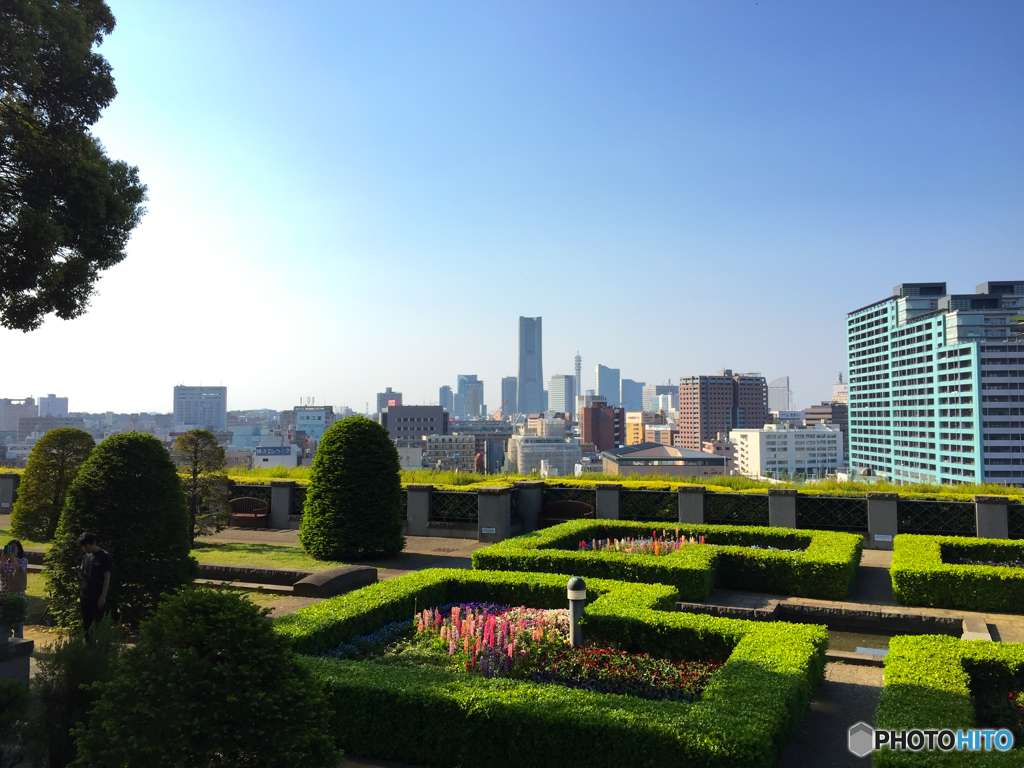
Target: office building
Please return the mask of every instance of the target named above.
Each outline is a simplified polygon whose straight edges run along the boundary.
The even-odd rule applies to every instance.
[[[768,421],[767,386],[765,379],[758,374],[735,374],[730,370],[724,369],[714,376],[693,376],[680,378],[677,426],[679,431],[677,446],[699,451],[704,442],[712,439],[719,433],[727,433],[734,429],[750,428],[758,429]]]
[[[811,426],[818,424],[831,424],[839,427],[842,431],[843,445],[843,462],[841,466],[845,467],[849,450],[848,445],[849,425],[848,408],[847,404],[833,401],[823,401],[820,405],[810,406],[804,410],[804,425]]]
[[[81,417],[57,416],[49,415],[45,416],[38,416],[20,417],[18,421],[18,441],[24,441],[33,435],[40,436],[54,429],[63,428],[85,429],[85,422]]]
[[[386,407],[402,405],[402,393],[393,391],[391,387],[387,387],[385,391],[376,395],[376,414],[381,414]]]
[[[642,389],[642,405],[641,410],[648,411],[666,410],[658,408],[652,406],[652,399],[657,396],[664,395],[669,395],[673,397],[673,402],[677,403],[679,391],[677,386],[669,384],[663,385],[645,385]]]
[[[621,406],[620,393],[620,370],[598,364],[595,370],[595,393],[606,398],[607,403],[612,406]]]
[[[501,381],[502,403],[500,407],[503,417],[506,417],[517,412],[518,406],[517,379],[514,375],[507,377],[503,377]]]
[[[639,411],[643,410],[643,390],[646,383],[627,379],[621,379],[620,384],[620,395],[619,400],[621,407],[628,411]]]
[[[49,394],[39,399],[38,416],[53,416],[58,417],[67,416],[69,412],[67,397],[58,397],[53,394]]]
[[[663,445],[676,446],[678,430],[674,423],[667,423],[665,424],[653,424],[644,426],[644,438],[642,442],[651,443],[655,443]]]
[[[543,406],[542,332],[542,317],[529,318],[520,316],[519,321],[519,359],[517,389],[517,412],[522,413],[531,413],[546,410]]]
[[[672,415],[674,418],[678,410],[678,390],[672,394],[666,394],[656,395],[650,398],[648,410],[652,412],[663,412],[668,415]]]
[[[484,383],[475,375],[457,375],[457,394],[464,396],[463,408],[458,412],[459,418],[481,418],[486,416],[484,401]]]
[[[541,460],[546,463],[549,475],[573,476],[576,464],[582,459],[581,445],[574,440],[567,440],[563,438],[532,435],[513,435],[508,442],[508,452],[506,460],[506,469],[525,476],[541,470]]]
[[[665,425],[665,419],[663,414],[640,411],[626,411],[625,418],[625,445],[636,445],[646,441],[645,428],[650,425]]]
[[[38,403],[31,397],[21,399],[4,398],[0,399],[0,432],[18,433],[19,419],[26,417],[35,417],[39,415]]]
[[[768,411],[788,411],[792,409],[792,399],[790,387],[790,381],[788,376],[784,376],[776,379],[768,384]]]
[[[314,439],[319,442],[322,438],[325,431],[333,425],[336,418],[333,406],[296,406],[294,409],[296,430],[305,432],[306,436]]]
[[[791,478],[799,476],[820,477],[835,473],[841,465],[842,437],[838,426],[818,423],[812,427],[789,428],[785,425],[768,424],[761,429],[736,429],[729,432],[729,439],[735,446],[735,467],[739,473],[751,477]]]
[[[838,381],[832,387],[833,393],[831,399],[832,402],[842,404],[848,404],[849,400],[848,391],[848,384],[844,383],[841,372],[838,377]]]
[[[548,386],[548,410],[558,413],[566,413],[570,414],[574,413],[575,395],[575,375],[560,375],[551,376]]]
[[[720,433],[712,440],[706,441],[702,444],[702,451],[706,453],[722,456],[726,459],[726,474],[731,474],[736,467],[736,447],[728,435]]]
[[[450,386],[446,385],[439,388],[439,403],[441,407],[447,409],[450,413],[454,412],[453,390]]]
[[[449,422],[449,428],[452,433],[462,436],[473,436],[476,441],[475,454],[484,456],[484,463],[483,472],[488,473],[500,472],[504,459],[504,445],[513,432],[513,425],[506,420],[484,419],[455,423]]]
[[[604,451],[600,455],[604,473],[630,475],[635,474],[643,476],[660,475],[679,477],[686,477],[725,474],[725,458],[701,452],[653,443],[643,443]]]
[[[1024,376],[1024,281],[982,282],[973,294],[949,294],[945,283],[907,283],[896,286],[892,296],[850,312],[847,316],[849,463],[854,473],[873,473],[897,483],[1024,483],[1024,430],[1019,419]]]
[[[429,469],[452,470],[463,472],[474,472],[476,465],[475,438],[471,435],[452,435],[432,434],[424,436],[420,442],[423,450],[423,462]]]
[[[622,408],[615,406],[606,406],[596,403],[590,406],[582,408],[580,412],[580,438],[582,443],[593,444],[597,451],[609,450],[624,444],[625,436],[625,412]]]
[[[420,445],[423,437],[431,435],[449,435],[449,413],[440,406],[399,406],[385,406],[380,415],[380,422],[388,431],[389,438],[399,446]]]
[[[174,386],[173,414],[174,430],[180,432],[198,428],[213,431],[222,431],[227,429],[226,386]]]

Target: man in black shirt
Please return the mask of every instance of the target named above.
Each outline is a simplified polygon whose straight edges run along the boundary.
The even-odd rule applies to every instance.
[[[77,542],[85,552],[80,566],[75,569],[82,583],[81,592],[81,607],[84,629],[87,634],[89,628],[102,617],[106,602],[110,581],[112,558],[108,553],[97,545],[95,535],[91,533],[82,533]]]

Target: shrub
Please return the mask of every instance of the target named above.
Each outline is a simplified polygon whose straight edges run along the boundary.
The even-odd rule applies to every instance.
[[[943,561],[959,557],[996,562],[1011,561],[1024,556],[1024,544],[1013,541],[901,534],[895,537],[891,571],[894,597],[905,605],[1004,613],[1024,613],[1024,568],[995,566],[950,564]]]
[[[215,435],[207,430],[195,429],[177,437],[174,447],[174,459],[179,468],[189,516],[189,547],[194,547],[195,537],[220,531],[228,525],[231,513],[228,503],[225,450],[219,446]]]
[[[198,577],[198,565],[189,553],[188,520],[181,484],[168,452],[156,438],[142,433],[124,433],[106,438],[86,461],[69,490],[57,535],[45,558],[50,611],[62,627],[76,626],[80,620],[78,607],[80,584],[73,570],[83,557],[76,538],[85,531],[96,533],[100,545],[112,555],[113,565],[107,603],[125,624],[134,626],[154,609],[162,593],[173,592]]]
[[[0,594],[0,627],[15,627],[24,623],[27,613],[27,599],[18,594],[5,593],[7,594]]]
[[[23,762],[27,750],[27,717],[29,705],[29,688],[23,681],[0,678],[0,768],[14,768]]]
[[[11,511],[11,532],[18,538],[39,541],[49,541],[56,532],[68,489],[82,466],[96,445],[91,435],[81,430],[72,428],[58,428],[45,433],[35,444],[31,452],[18,489],[18,497]]]
[[[685,600],[702,601],[715,583],[729,588],[803,597],[844,600],[860,560],[862,536],[840,532],[759,527],[699,525],[670,525],[625,521],[583,520],[572,521],[501,542],[473,553],[474,569],[551,572],[674,585]],[[705,546],[686,545],[671,555],[659,556],[575,550],[580,540],[632,537],[663,529],[695,537],[705,536]],[[780,549],[803,549],[799,552],[785,552]],[[755,550],[751,546],[776,548]]]
[[[92,684],[110,681],[118,659],[124,648],[119,627],[107,616],[93,628],[88,640],[82,636],[68,635],[58,636],[54,643],[37,653],[38,670],[32,681],[37,710],[31,729],[33,745],[44,763],[52,768],[69,765],[75,758],[77,753],[71,731],[78,724],[86,720],[99,695]]]
[[[81,766],[277,766],[282,765],[337,766],[338,758],[329,736],[328,722],[331,717],[319,688],[265,618],[268,611],[231,592],[191,588],[165,601],[142,626],[138,644],[125,652],[115,678],[103,686],[88,727],[76,730]]]
[[[331,721],[337,744],[360,755],[415,764],[512,766],[629,765],[774,766],[823,675],[827,631],[820,626],[732,620],[673,611],[678,594],[672,587],[592,579],[587,582],[588,603],[584,626],[588,642],[675,660],[703,658],[726,660],[696,702],[653,701],[509,679],[488,679],[440,670],[318,658],[303,661],[327,686],[329,700],[347,715]],[[566,606],[566,577],[561,575],[452,570],[427,570],[379,583],[317,604],[275,621],[275,627],[306,652],[323,652],[396,619],[409,619],[416,608],[466,601],[555,608]]]
[[[315,559],[340,561],[376,556],[396,555],[404,546],[399,455],[383,426],[364,417],[354,416],[339,421],[325,432],[314,459],[299,536],[304,550]]]

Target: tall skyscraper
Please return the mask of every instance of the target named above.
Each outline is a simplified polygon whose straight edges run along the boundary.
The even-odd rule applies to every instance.
[[[789,379],[788,375],[776,379],[768,384],[768,411],[786,411],[791,410],[791,393]]]
[[[548,410],[559,413],[573,413],[575,400],[575,375],[553,375],[550,380],[548,386],[549,399]]]
[[[402,405],[402,393],[393,391],[391,387],[387,387],[385,391],[376,395],[376,412],[379,416],[385,407]]]
[[[595,370],[595,380],[596,394],[604,396],[609,406],[618,406],[621,404],[620,393],[620,370],[598,364]]]
[[[439,388],[439,404],[450,413],[452,413],[454,408],[453,391],[451,387],[447,385],[445,385]]]
[[[514,376],[502,377],[501,384],[501,395],[502,405],[500,406],[503,416],[507,416],[518,411],[517,394],[517,378]]]
[[[628,379],[621,379],[620,384],[620,402],[622,407],[627,411],[641,411],[643,407],[643,391],[645,384],[644,382],[638,382]]]
[[[731,370],[723,369],[715,376],[694,376],[681,378],[679,384],[678,427],[677,446],[701,451],[703,442],[712,440],[720,433],[727,433],[733,429],[748,428],[761,429],[767,421],[767,385],[764,377],[757,374],[734,374]]]
[[[907,283],[895,286],[892,296],[847,314],[849,450],[851,469],[870,470],[897,483],[1021,483],[1024,479],[1024,431],[1019,418],[1024,387],[1024,281],[1003,281],[978,284],[975,294],[948,294],[945,283]]]
[[[39,399],[39,416],[67,416],[69,411],[67,397],[58,397],[53,394],[49,394]]]
[[[576,394],[578,395],[582,393],[582,382],[581,378],[582,364],[582,359],[578,351],[574,359],[574,371],[575,375],[574,388]]]
[[[457,375],[457,393],[465,397],[465,406],[464,416],[468,418],[479,418],[485,416],[484,409],[484,383],[478,379],[477,375]]]
[[[226,429],[226,386],[174,386],[173,421],[175,431],[185,431],[197,428],[208,429],[213,431]]]
[[[518,413],[531,413],[543,411],[542,332],[542,317],[529,318],[520,316],[519,321],[519,360],[518,383]]]

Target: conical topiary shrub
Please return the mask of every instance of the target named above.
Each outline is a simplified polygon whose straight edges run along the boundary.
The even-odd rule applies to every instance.
[[[73,428],[57,428],[46,433],[34,444],[18,489],[18,498],[13,507],[11,515],[11,532],[20,539],[43,541],[51,539],[55,534],[64,504],[67,491],[81,467],[95,447],[95,441],[89,433]]]
[[[84,532],[96,533],[99,545],[112,555],[111,583],[107,599],[108,610],[131,627],[153,611],[162,593],[171,593],[192,582],[198,574],[198,564],[189,552],[188,515],[181,483],[169,453],[155,437],[135,432],[115,435],[98,444],[70,487],[54,541],[45,558],[50,610],[61,626],[75,626],[80,622],[79,601],[80,583],[73,569],[83,558],[76,539]]]
[[[370,557],[395,555],[403,549],[401,469],[397,451],[383,426],[363,416],[354,416],[339,421],[325,432],[314,459],[299,535],[304,550],[315,559],[342,561]]]

